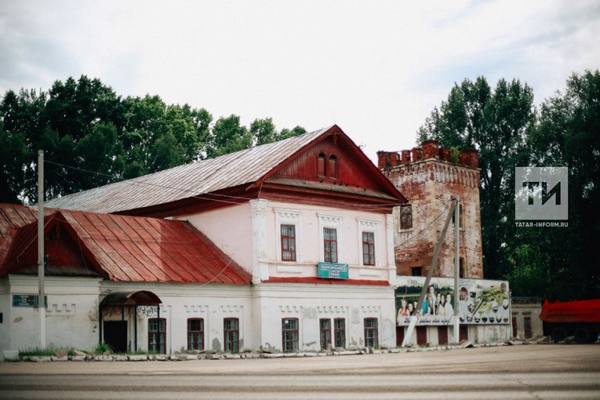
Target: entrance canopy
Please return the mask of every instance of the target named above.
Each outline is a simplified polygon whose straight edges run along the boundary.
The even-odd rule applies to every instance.
[[[100,304],[100,307],[111,306],[159,306],[162,302],[157,295],[149,291],[143,291],[120,292],[110,293],[104,298]]]

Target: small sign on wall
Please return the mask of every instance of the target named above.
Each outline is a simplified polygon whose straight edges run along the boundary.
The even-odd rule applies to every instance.
[[[14,294],[12,300],[12,307],[38,307],[39,301],[39,295],[27,294]],[[45,296],[45,303],[47,307],[47,296]]]
[[[321,262],[317,264],[317,275],[319,278],[332,279],[349,279],[348,268],[348,264],[336,263]]]

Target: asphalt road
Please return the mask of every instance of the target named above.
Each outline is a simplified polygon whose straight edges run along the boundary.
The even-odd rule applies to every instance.
[[[531,345],[416,353],[308,358],[163,362],[98,362],[0,363],[0,398],[15,399],[313,399],[600,399],[600,345]]]

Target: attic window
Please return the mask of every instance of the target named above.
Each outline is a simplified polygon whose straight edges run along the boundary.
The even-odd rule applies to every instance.
[[[321,153],[318,156],[317,164],[318,174],[319,177],[324,177],[325,175],[325,166],[326,158],[325,154]]]
[[[337,157],[334,155],[330,155],[328,164],[327,169],[327,176],[333,178],[337,177]]]

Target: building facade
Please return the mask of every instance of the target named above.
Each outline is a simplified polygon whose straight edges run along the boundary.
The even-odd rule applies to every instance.
[[[144,350],[165,353],[203,350],[233,352],[260,350],[291,352],[341,348],[394,347],[396,331],[394,289],[391,282],[395,277],[393,208],[406,202],[403,196],[337,125],[300,136],[59,198],[47,203],[49,221],[45,239],[48,258],[47,315],[48,345],[89,349],[102,342],[119,352]],[[4,205],[3,241],[0,256],[2,331],[1,349],[35,348],[39,330],[35,317],[37,300],[35,220],[33,209]]]

